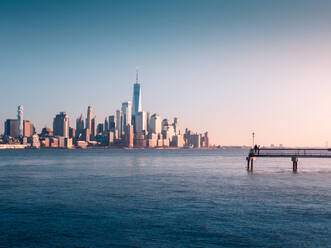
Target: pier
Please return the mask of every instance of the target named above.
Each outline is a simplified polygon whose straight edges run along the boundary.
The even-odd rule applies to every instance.
[[[258,157],[271,158],[290,158],[292,163],[293,172],[297,172],[299,158],[331,158],[331,149],[309,148],[256,148],[254,149],[250,149],[250,151],[247,158],[246,157],[247,163],[247,170],[253,172],[254,162]]]

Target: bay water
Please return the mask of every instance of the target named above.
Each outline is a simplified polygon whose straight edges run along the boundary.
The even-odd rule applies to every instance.
[[[39,150],[0,150],[0,247],[331,247],[331,159],[303,159],[298,162],[298,173],[293,173],[290,159],[259,159],[255,161],[253,173],[247,172],[245,159],[249,151],[243,149],[213,150],[126,150],[122,149],[52,150],[43,149]]]

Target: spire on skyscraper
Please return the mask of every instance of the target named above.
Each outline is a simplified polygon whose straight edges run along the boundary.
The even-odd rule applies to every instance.
[[[139,73],[138,67],[136,67],[136,83],[138,83],[138,71]]]

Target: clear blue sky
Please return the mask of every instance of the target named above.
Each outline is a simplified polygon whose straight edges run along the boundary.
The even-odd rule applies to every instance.
[[[182,125],[198,132],[209,130],[213,144],[250,144],[252,131],[257,132],[257,141],[262,144],[281,143],[292,145],[322,145],[327,141],[331,141],[331,61],[331,39],[330,35],[331,17],[331,1],[280,0],[276,1],[203,0],[149,1],[90,1],[78,0],[48,1],[31,1],[1,0],[0,5],[0,73],[1,96],[0,113],[0,132],[3,132],[3,121],[8,118],[15,118],[17,106],[22,103],[25,109],[25,119],[32,120],[39,132],[43,126],[52,126],[52,118],[60,111],[66,111],[70,117],[70,124],[74,127],[76,118],[82,113],[86,116],[87,106],[92,105],[99,122],[119,109],[123,101],[132,100],[132,85],[135,79],[135,67],[139,66],[142,85],[143,109],[168,118],[179,117]]]

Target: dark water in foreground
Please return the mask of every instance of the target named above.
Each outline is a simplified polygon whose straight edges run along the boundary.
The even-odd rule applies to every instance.
[[[251,174],[245,170],[245,159],[246,151],[188,150],[33,150],[10,151],[0,151],[0,247],[208,247],[331,247],[331,160],[306,159],[299,162],[299,171],[296,175],[291,172],[291,163],[289,159],[260,159],[255,162],[255,173]]]

